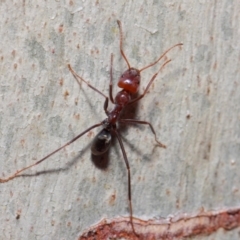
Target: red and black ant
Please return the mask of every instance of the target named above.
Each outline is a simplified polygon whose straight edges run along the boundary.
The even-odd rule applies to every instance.
[[[126,152],[120,135],[117,127],[117,123],[132,124],[144,124],[149,126],[153,134],[154,134],[156,143],[161,147],[166,148],[166,146],[157,140],[156,134],[154,129],[150,122],[131,119],[121,119],[120,116],[125,107],[138,101],[144,97],[148,91],[151,85],[165,65],[166,65],[172,60],[167,60],[153,76],[142,94],[132,99],[134,94],[138,93],[141,78],[140,73],[144,70],[156,64],[172,49],[184,44],[180,43],[173,46],[167,50],[155,61],[139,70],[130,66],[129,62],[124,54],[122,45],[123,37],[121,22],[117,20],[120,33],[120,51],[128,66],[128,68],[121,76],[118,81],[118,87],[123,88],[117,94],[114,100],[113,98],[112,91],[113,75],[112,77],[113,54],[111,54],[110,76],[109,91],[109,97],[108,97],[100,91],[87,82],[74,71],[68,63],[68,67],[71,72],[80,85],[80,81],[82,81],[105,98],[104,106],[104,110],[107,116],[103,121],[90,127],[59,148],[33,164],[19,170],[7,178],[0,178],[0,183],[8,182],[18,176],[19,174],[28,169],[39,164],[62,149],[69,145],[91,130],[100,126],[104,127],[95,137],[92,144],[91,149],[92,154],[96,156],[100,156],[107,152],[111,144],[112,135],[115,135],[119,143],[121,149],[128,173],[128,197],[130,213],[130,221],[133,231],[137,236],[133,222],[133,215],[131,195],[131,179],[130,168]],[[109,112],[108,107],[109,98],[114,105],[113,109]]]

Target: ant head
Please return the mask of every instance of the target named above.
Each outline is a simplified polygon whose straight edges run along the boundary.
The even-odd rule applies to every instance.
[[[118,87],[122,88],[127,91],[133,94],[137,93],[139,88],[140,82],[140,71],[138,69],[134,68],[130,68],[124,72],[119,79],[118,83]]]

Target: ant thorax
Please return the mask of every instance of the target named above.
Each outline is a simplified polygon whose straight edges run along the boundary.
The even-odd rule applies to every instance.
[[[128,91],[124,90],[120,91],[119,91],[116,96],[115,99],[115,104],[118,105],[122,106],[123,107],[127,105],[131,100],[131,95]]]

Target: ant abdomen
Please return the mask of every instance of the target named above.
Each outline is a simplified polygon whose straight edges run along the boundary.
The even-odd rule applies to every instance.
[[[92,154],[96,156],[98,156],[104,154],[109,148],[111,144],[111,138],[112,140],[111,131],[107,129],[102,129],[95,137],[92,143],[91,150]]]

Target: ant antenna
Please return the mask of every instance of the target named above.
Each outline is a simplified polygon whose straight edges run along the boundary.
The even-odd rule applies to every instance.
[[[184,44],[181,43],[179,43],[175,45],[168,49],[154,62],[146,66],[139,70],[140,72],[154,65],[160,61],[170,50],[178,46],[182,46]]]
[[[120,35],[120,51],[122,56],[125,60],[127,64],[129,69],[131,68],[129,61],[128,61],[126,56],[123,51],[123,45],[122,47],[123,39],[123,34],[121,22],[118,20],[117,19],[117,23],[119,27]],[[178,44],[177,44],[168,49],[154,62],[146,66],[139,70],[140,72],[150,67],[155,65],[157,63],[172,49],[178,46],[182,46],[184,44],[180,43]]]
[[[127,64],[129,69],[131,68],[131,67],[123,51],[122,42],[123,42],[122,38],[123,40],[123,35],[121,22],[118,20],[117,21],[119,27],[120,35],[120,51],[122,56],[125,60]]]

